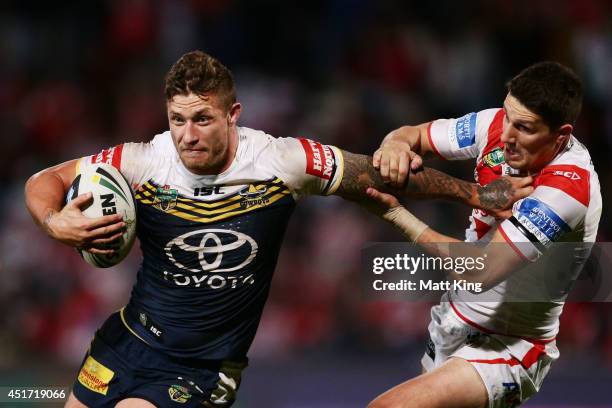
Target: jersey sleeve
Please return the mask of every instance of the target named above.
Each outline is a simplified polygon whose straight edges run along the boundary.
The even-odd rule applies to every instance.
[[[126,143],[117,145],[103,150],[96,154],[80,158],[77,164],[77,173],[79,173],[81,168],[101,163],[109,164],[113,166],[121,172],[133,189],[135,189],[149,179],[151,174],[159,163],[163,156],[160,151],[167,138],[162,135],[158,135],[151,141],[147,143]]]
[[[343,157],[341,151],[336,146],[326,145],[306,138],[274,138],[270,136],[270,143],[259,160],[264,160],[277,177],[281,178],[287,185],[296,199],[306,195],[329,195],[334,193],[340,185],[343,173]]]
[[[546,167],[537,179],[535,191],[526,198],[516,202],[513,207],[513,215],[501,223],[499,229],[503,236],[524,259],[534,262],[548,248],[555,242],[561,240],[563,236],[577,230],[583,226],[586,215],[590,197],[589,172],[577,166],[569,165],[560,165]]]
[[[459,118],[447,119],[439,119],[432,122],[428,129],[428,136],[429,142],[432,148],[441,158],[449,160],[462,160],[476,158],[487,144],[490,126],[500,109],[488,109],[482,111],[469,113]]]

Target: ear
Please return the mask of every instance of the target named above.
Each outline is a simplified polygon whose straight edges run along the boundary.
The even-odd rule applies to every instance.
[[[228,118],[228,123],[231,127],[232,126],[236,124],[240,116],[241,110],[241,104],[239,103],[234,103],[230,109],[229,111]]]
[[[560,147],[565,145],[569,140],[571,136],[573,130],[573,126],[570,124],[565,124],[561,126],[560,126],[557,132],[558,133],[555,143]]]

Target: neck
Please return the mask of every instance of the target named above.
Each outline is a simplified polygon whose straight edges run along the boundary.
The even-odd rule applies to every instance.
[[[236,155],[238,144],[238,132],[236,126],[230,126],[228,129],[228,146],[225,160],[223,164],[219,170],[219,174],[225,171],[230,167],[234,160]]]

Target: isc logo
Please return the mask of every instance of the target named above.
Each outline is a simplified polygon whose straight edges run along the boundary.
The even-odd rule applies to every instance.
[[[206,187],[201,187],[195,188],[193,196],[207,196],[215,194],[224,194],[221,190],[221,186],[204,186]]]
[[[102,201],[101,203],[102,211],[103,215],[112,215],[117,213],[115,199],[115,195],[113,194],[104,194],[100,196],[100,197]]]

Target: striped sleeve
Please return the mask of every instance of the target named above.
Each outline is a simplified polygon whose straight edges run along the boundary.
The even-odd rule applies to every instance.
[[[169,132],[163,134],[158,135],[148,143],[126,143],[105,149],[96,154],[84,157],[79,160],[77,166],[77,173],[80,173],[81,168],[101,163],[110,164],[119,170],[134,189],[148,180],[152,171],[160,162],[166,154],[162,152],[171,152],[173,148]]]
[[[285,182],[296,199],[306,195],[332,195],[340,185],[343,173],[343,157],[341,151],[334,146],[323,144],[306,138],[276,138],[269,136],[270,142],[264,153],[265,158],[261,157],[276,175]]]
[[[490,126],[500,109],[489,109],[481,111],[469,113],[459,118],[453,119],[439,119],[432,122],[428,129],[428,136],[429,142],[432,148],[437,155],[444,159],[451,160],[462,160],[476,158],[487,144]]]
[[[545,168],[538,177],[535,184],[536,188],[530,196],[515,203],[513,209],[513,216],[501,223],[499,229],[504,237],[522,257],[532,261],[536,260],[545,250],[564,235],[575,230],[583,225],[589,203],[590,192],[589,179],[590,175],[587,170],[573,165],[556,165]]]

